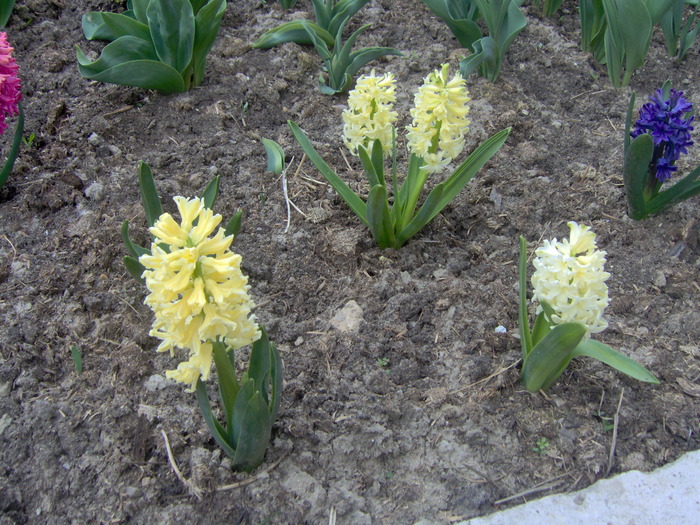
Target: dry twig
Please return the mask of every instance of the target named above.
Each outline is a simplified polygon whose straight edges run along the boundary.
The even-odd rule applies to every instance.
[[[180,470],[173,456],[168,437],[164,430],[161,430],[161,433],[164,439],[165,444],[169,461],[172,468],[177,477],[187,488],[194,496],[201,500],[202,496],[202,490],[198,487],[192,482],[186,479]]]
[[[614,457],[618,432],[619,414],[621,406],[623,400],[624,388],[621,390],[620,397],[618,403],[616,412],[614,416],[614,423],[612,440],[608,462],[606,473],[606,477],[610,474],[613,464]]]

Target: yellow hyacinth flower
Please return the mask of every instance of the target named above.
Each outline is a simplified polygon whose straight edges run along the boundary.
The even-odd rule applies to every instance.
[[[377,76],[373,69],[370,75],[363,75],[357,80],[355,89],[349,91],[348,104],[348,109],[344,110],[342,116],[344,124],[344,141],[351,153],[356,154],[358,145],[369,146],[371,141],[378,139],[382,144],[384,155],[389,155],[391,151],[393,124],[399,115],[391,109],[396,100],[395,89],[395,80],[392,73]]]
[[[256,341],[260,336],[260,331],[251,312],[254,304],[248,294],[247,279],[240,270],[241,256],[229,251],[233,236],[226,236],[222,227],[212,236],[222,219],[204,206],[203,200],[174,197],[182,220],[179,225],[168,212],[163,214],[149,230],[155,237],[150,254],[143,255],[138,259],[146,269],[143,274],[149,293],[144,302],[152,308],[156,316],[150,335],[162,339],[157,351],[170,351],[172,356],[176,347],[188,352],[189,361],[181,363],[176,370],[167,372],[167,376],[189,385],[193,390],[200,376],[206,380],[212,361],[211,341],[224,341],[230,348],[237,349]]]
[[[449,64],[444,64],[440,70],[436,70],[426,77],[415,98],[414,108],[411,109],[412,125],[407,127],[408,132],[407,137],[409,150],[416,155],[422,157],[426,165],[420,167],[430,173],[439,172],[461,153],[465,145],[464,136],[471,122],[467,117],[469,110],[468,103],[470,99],[465,85],[465,81],[458,72],[449,80]]]
[[[558,243],[556,239],[546,242],[535,251],[536,257],[533,263],[536,269],[531,281],[534,289],[533,301],[545,301],[556,311],[551,320],[556,324],[567,322],[577,322],[587,326],[587,335],[603,331],[609,325],[602,315],[609,302],[607,286],[604,282],[611,276],[604,269],[606,251],[596,250],[595,234],[586,226],[581,226],[572,221],[568,223],[570,230],[570,238]]]

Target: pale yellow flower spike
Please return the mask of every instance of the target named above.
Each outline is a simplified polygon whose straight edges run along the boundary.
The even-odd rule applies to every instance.
[[[436,70],[427,76],[415,97],[414,106],[411,110],[412,125],[407,127],[408,132],[407,137],[409,150],[416,155],[422,157],[426,164],[420,167],[430,173],[439,172],[461,153],[465,144],[464,135],[468,130],[470,121],[467,117],[469,110],[468,103],[470,99],[465,85],[465,81],[458,72],[449,80],[449,64],[443,64],[440,70]]]
[[[348,109],[344,110],[342,116],[344,124],[344,141],[349,150],[356,155],[358,145],[369,147],[371,141],[378,139],[382,144],[384,155],[387,156],[391,153],[393,125],[399,115],[391,109],[396,100],[395,89],[395,81],[393,76],[390,72],[378,77],[372,69],[370,75],[363,75],[358,78],[355,89],[349,91],[348,104]]]
[[[581,226],[572,221],[568,223],[570,230],[570,238],[558,243],[556,239],[545,242],[535,253],[537,257],[533,262],[536,270],[532,278],[532,283],[534,290],[533,301],[546,301],[555,311],[552,321],[557,324],[568,322],[578,322],[586,326],[588,335],[602,331],[609,325],[602,315],[609,302],[607,286],[605,282],[611,275],[604,270],[606,252],[596,249],[595,234],[586,226]],[[540,305],[538,313],[542,310]]]
[[[176,370],[167,371],[166,376],[188,385],[193,389],[200,377],[207,380],[212,360],[212,341],[224,341],[230,348],[237,349],[252,343],[260,337],[260,331],[251,312],[254,304],[248,294],[247,279],[240,270],[241,257],[229,250],[232,239],[221,227],[214,236],[210,237],[221,221],[221,216],[204,207],[203,200],[174,197],[182,219],[179,226],[169,214],[163,214],[149,231],[155,236],[150,255],[142,255],[139,260],[146,270],[143,274],[149,293],[144,302],[154,310],[155,318],[150,335],[162,339],[157,351],[170,351],[172,355],[176,347],[187,352],[189,360],[181,363]],[[161,249],[160,244],[167,244],[168,250]]]

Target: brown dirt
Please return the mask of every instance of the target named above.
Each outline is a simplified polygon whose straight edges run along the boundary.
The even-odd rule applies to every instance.
[[[79,18],[89,10],[121,10],[108,0],[19,0],[7,30],[21,67],[28,133],[37,137],[21,154],[0,202],[0,523],[323,523],[336,514],[338,523],[449,523],[524,501],[521,497],[499,507],[497,501],[552,481],[532,497],[584,487],[606,475],[613,433],[605,426],[624,390],[612,473],[658,467],[698,447],[699,405],[696,397],[700,363],[698,198],[688,201],[644,222],[627,219],[621,176],[624,116],[632,88],[641,100],[668,77],[700,105],[700,57],[697,44],[680,65],[670,61],[657,34],[646,63],[626,89],[611,88],[604,70],[580,50],[576,3],[568,0],[553,20],[526,6],[528,25],[512,46],[497,84],[473,76],[467,80],[473,101],[469,149],[503,127],[514,126],[505,147],[434,222],[399,251],[376,249],[369,234],[308,162],[296,173],[300,152],[285,124],[292,118],[307,131],[324,157],[356,188],[364,188],[358,161],[343,159],[340,115],[346,97],[320,96],[315,82],[321,63],[313,50],[290,44],[265,52],[248,45],[266,29],[311,10],[308,1],[287,14],[273,1],[240,0],[229,5],[201,87],[188,93],[168,96],[139,89],[85,81],[77,72],[74,45],[98,54],[103,44],[84,41]],[[198,413],[195,397],[161,377],[174,359],[155,353],[156,341],[148,336],[152,314],[142,303],[145,291],[128,276],[121,262],[120,222],[129,218],[141,243],[147,239],[136,174],[139,159],[151,164],[167,210],[173,210],[172,195],[197,195],[215,173],[223,176],[216,211],[227,217],[242,207],[245,227],[236,241],[258,305],[257,314],[281,349],[287,371],[284,398],[266,460],[250,484],[219,492],[217,488],[251,478],[231,472]],[[529,395],[517,381],[517,238],[565,237],[569,219],[591,225],[608,257],[611,326],[598,338],[638,360],[662,379],[659,387],[638,383],[592,360],[576,360],[546,395]],[[399,82],[399,113],[407,120],[412,96],[426,74],[447,60],[455,67],[463,53],[444,25],[418,0],[372,0],[351,24],[374,23],[360,44],[397,46],[406,56],[379,60],[371,67],[394,72]],[[294,212],[288,233],[281,180],[267,172],[260,136],[277,140],[295,160],[289,176],[289,196],[307,216]],[[361,307],[363,320],[357,332],[339,333],[329,322],[351,299]],[[167,434],[182,473],[205,492],[201,500],[190,494],[171,469],[161,431]],[[81,349],[85,372],[76,374],[69,346]],[[541,437],[551,444],[543,455],[532,450]],[[699,164],[698,146],[681,168]]]

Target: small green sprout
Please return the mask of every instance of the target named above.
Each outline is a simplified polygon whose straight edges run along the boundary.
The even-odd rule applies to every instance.
[[[380,357],[382,358],[377,358],[377,365],[383,368],[387,367],[389,364],[389,359],[385,357]]]
[[[83,368],[82,360],[82,356],[80,351],[77,346],[73,345],[70,348],[72,358],[74,363],[75,369],[78,374],[82,374]]]
[[[548,448],[549,450],[550,444],[546,437],[541,437],[532,448],[532,450],[542,456],[546,455]]]

